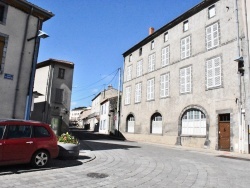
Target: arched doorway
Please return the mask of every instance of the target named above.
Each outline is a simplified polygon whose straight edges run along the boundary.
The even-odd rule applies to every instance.
[[[151,133],[154,134],[162,134],[162,115],[159,113],[154,113],[151,117]]]
[[[126,130],[128,133],[134,133],[135,121],[135,119],[133,115],[131,114],[130,113],[127,117],[126,122],[127,125]]]

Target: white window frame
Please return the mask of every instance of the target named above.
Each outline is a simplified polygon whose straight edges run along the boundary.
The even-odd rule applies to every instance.
[[[126,87],[125,92],[125,105],[129,105],[130,104],[130,100],[131,96],[130,97],[131,93],[131,86],[127,86],[129,87]]]
[[[188,31],[189,27],[189,21],[187,20],[183,22],[183,29],[184,33],[186,31]]]
[[[219,38],[219,23],[217,22],[207,27],[206,28],[206,46],[207,50],[214,48],[218,46],[219,46],[220,41]]]
[[[215,5],[213,5],[209,7],[208,10],[208,18],[211,18],[215,16],[216,14],[216,12]]]
[[[166,97],[170,96],[169,95],[169,75],[171,74],[167,73],[160,76],[160,96],[161,98]]]
[[[154,80],[156,79],[153,78],[148,80],[147,81],[147,100],[153,100],[154,98]]]
[[[184,59],[190,57],[191,53],[191,38],[192,37],[188,36],[182,39],[181,40],[181,59]]]
[[[169,65],[169,54],[170,56],[169,49],[170,49],[169,46],[165,46],[167,47],[162,48],[161,58],[162,62],[160,63],[162,63],[162,67]]]
[[[192,89],[192,66],[188,66],[188,67],[181,68],[180,71],[180,93],[182,94],[187,93],[191,93]]]
[[[132,65],[131,65],[127,67],[127,81],[130,81],[132,78]]]
[[[169,38],[168,32],[165,32],[164,35],[164,42],[167,42]]]
[[[132,54],[130,54],[129,57],[129,62],[133,61],[132,60]]]
[[[141,97],[142,87],[142,83],[140,82],[141,83],[137,83],[135,86],[135,103],[137,103],[141,102]]]
[[[221,86],[222,84],[222,78],[221,73],[222,75],[221,66],[221,58],[220,56],[212,59],[207,60],[206,63],[206,81],[207,89],[208,89]]]
[[[152,51],[155,47],[155,43],[154,40],[152,41],[151,42],[151,49]]]
[[[155,70],[155,53],[154,53],[150,55],[149,54],[148,61],[148,72],[151,72]]]
[[[142,75],[143,67],[143,60],[141,60],[137,62],[137,70],[136,68],[137,72],[136,70],[136,76],[139,77]]]

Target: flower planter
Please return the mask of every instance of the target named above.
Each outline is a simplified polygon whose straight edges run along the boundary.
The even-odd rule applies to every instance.
[[[77,159],[79,155],[80,145],[81,144],[76,144],[68,143],[58,142],[59,152],[59,153],[58,157],[61,158],[66,158]]]

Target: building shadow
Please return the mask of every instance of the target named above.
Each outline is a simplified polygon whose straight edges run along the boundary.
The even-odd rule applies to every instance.
[[[42,171],[56,169],[60,168],[64,168],[81,165],[84,163],[81,160],[91,159],[87,156],[78,156],[80,157],[76,160],[66,159],[51,159],[50,163],[46,167],[42,168],[35,168],[33,167],[29,164],[22,164],[12,165],[0,166],[0,176],[4,175],[13,174],[20,174],[24,173]]]

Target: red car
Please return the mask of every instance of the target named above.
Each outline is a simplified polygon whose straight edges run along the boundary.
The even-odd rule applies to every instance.
[[[35,167],[42,167],[46,166],[51,158],[57,158],[59,151],[57,144],[57,138],[53,131],[48,124],[43,123],[34,121],[18,120],[12,119],[10,120],[0,120],[0,165],[14,164],[25,163],[31,163]]]

